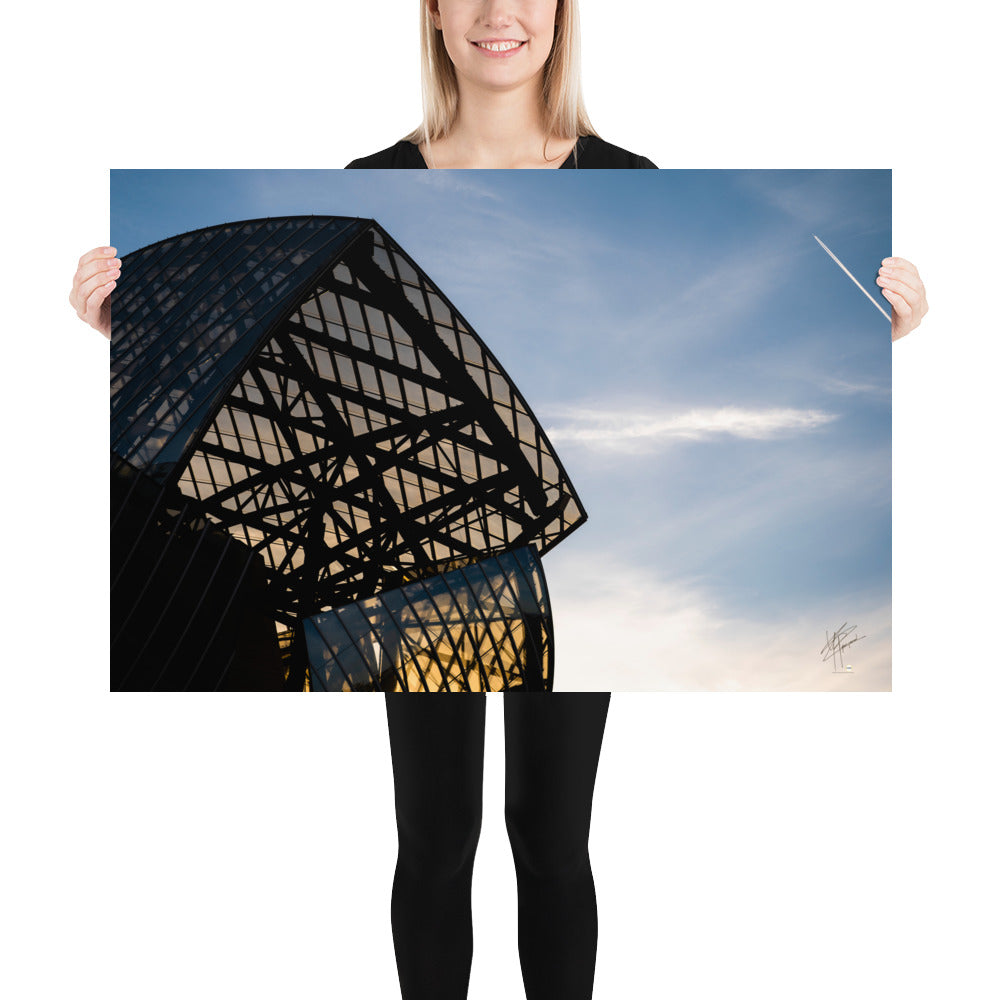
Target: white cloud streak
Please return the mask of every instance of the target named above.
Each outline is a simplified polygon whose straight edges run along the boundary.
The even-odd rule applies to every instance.
[[[818,385],[820,389],[836,395],[863,395],[886,399],[891,399],[891,385],[879,383],[873,380],[859,381],[833,377],[820,378]]]
[[[672,441],[701,441],[723,436],[754,440],[766,440],[785,435],[809,432],[826,425],[837,419],[836,415],[821,410],[785,408],[751,408],[728,406],[716,408],[700,407],[677,413],[577,408],[551,412],[550,416],[565,422],[545,428],[553,443],[573,442],[595,449],[612,448],[637,452],[647,452]]]
[[[413,177],[413,182],[442,191],[454,194],[470,194],[476,199],[485,199],[496,202],[504,202],[503,196],[490,184],[478,183],[468,180],[464,175],[468,172],[451,170],[418,172]]]

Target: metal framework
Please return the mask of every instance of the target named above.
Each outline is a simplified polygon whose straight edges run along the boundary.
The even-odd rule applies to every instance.
[[[521,548],[309,618],[304,627],[314,686],[325,690],[448,691],[497,691],[520,687],[529,690],[546,690],[551,662],[551,617],[545,604],[540,563],[529,548]]]
[[[175,689],[214,687],[302,687],[307,659],[312,686],[326,689],[485,690],[552,687],[551,616],[538,554],[545,553],[587,517],[561,463],[521,395],[483,342],[429,278],[374,220],[333,217],[290,217],[220,225],[162,241],[126,256],[113,308],[111,433],[113,492],[112,686]],[[381,650],[360,675],[355,665],[335,666],[321,637],[376,597],[381,611],[355,621],[353,644]],[[414,583],[441,580],[454,602],[448,609],[411,592]],[[392,593],[423,609],[401,624],[385,611]],[[476,578],[523,596],[520,601],[486,600]],[[260,621],[272,623],[267,656],[261,652]],[[252,632],[254,656],[245,650]]]

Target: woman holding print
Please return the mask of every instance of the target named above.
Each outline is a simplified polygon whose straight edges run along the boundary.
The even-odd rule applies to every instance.
[[[417,129],[390,147],[351,162],[349,168],[388,169],[541,168],[545,169],[656,168],[651,161],[600,139],[589,120],[581,97],[578,0],[421,0],[420,34],[424,119]],[[588,848],[592,800],[610,693],[509,693],[504,700],[506,751],[506,817],[518,882],[518,947],[527,1000],[586,1000],[592,996],[597,942],[597,906]],[[471,904],[472,872],[481,819],[486,694],[434,698],[385,694],[393,766],[399,848],[391,905],[393,938],[403,1000],[461,1000],[467,996],[473,948]],[[81,257],[70,298],[80,317],[110,338],[110,298],[121,265],[111,248],[98,248]],[[896,340],[917,326],[928,308],[917,270],[905,260],[888,258],[877,279],[892,307],[892,338]]]
[[[576,0],[526,0],[514,3],[486,3],[475,0],[430,0],[422,5],[421,48],[424,118],[420,126],[393,146],[347,165],[358,168],[656,168],[651,161],[599,139],[586,113],[581,93],[579,16]]]

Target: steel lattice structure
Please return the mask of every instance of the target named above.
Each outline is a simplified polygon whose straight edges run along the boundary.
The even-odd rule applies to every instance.
[[[549,682],[552,634],[540,564],[530,548],[520,548],[309,618],[304,629],[314,686],[327,690],[496,691],[519,687],[529,690],[545,690]]]
[[[491,352],[431,280],[374,220],[333,217],[289,217],[215,226],[162,241],[125,256],[113,307],[111,438],[113,491],[113,688],[301,687],[308,658],[314,688],[464,690],[552,687],[551,618],[539,556],[581,524],[587,517],[561,463],[521,395]],[[407,643],[385,638],[390,620],[382,612],[356,623],[355,645],[374,642],[390,669],[357,675],[350,666],[336,674],[315,640],[340,609],[396,593],[433,578],[453,582],[448,641],[415,643],[407,627],[391,626]],[[454,572],[476,565],[481,578],[503,580],[524,599],[506,602],[471,584],[454,591]],[[456,671],[456,651],[477,629],[484,642],[469,642],[470,669]],[[522,623],[520,639],[499,620],[505,615]],[[267,619],[272,638],[264,641],[259,624]],[[413,622],[427,634],[428,622],[418,614]]]

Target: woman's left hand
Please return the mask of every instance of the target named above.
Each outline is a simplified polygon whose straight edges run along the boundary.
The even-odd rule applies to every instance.
[[[915,266],[905,259],[894,257],[883,259],[876,281],[882,289],[882,293],[892,306],[892,340],[894,341],[906,335],[918,326],[928,310],[925,289]]]

